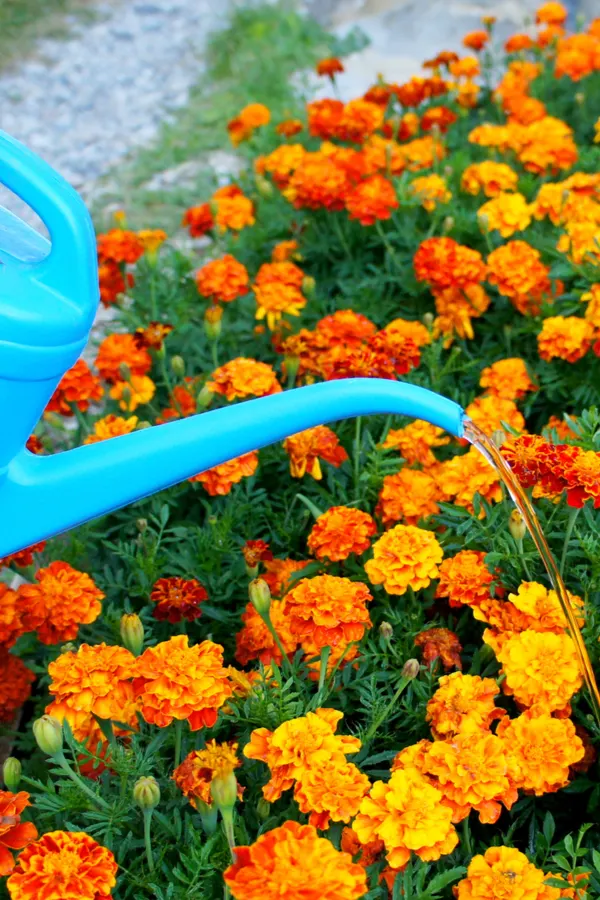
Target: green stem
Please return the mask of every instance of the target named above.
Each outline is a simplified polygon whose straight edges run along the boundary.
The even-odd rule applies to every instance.
[[[352,253],[347,241],[338,215],[334,214],[331,218],[334,224],[335,229],[341,245],[347,255],[348,259],[352,259]]]
[[[235,838],[234,831],[233,814],[231,809],[221,809],[221,813],[225,832],[233,863],[235,863]]]
[[[573,531],[580,509],[578,508],[572,508],[570,511],[566,529],[560,564],[560,574],[562,579],[564,574],[564,570],[566,562],[570,540],[572,536]]]
[[[524,555],[523,539],[522,538],[518,539],[515,539],[515,541],[524,571],[528,581],[532,581],[531,575],[528,568]]]
[[[153,809],[144,809],[143,813],[144,819],[144,840],[147,859],[150,872],[154,872],[154,862],[152,850],[151,835],[151,824]]]
[[[394,695],[391,701],[380,716],[376,719],[367,732],[363,739],[363,744],[367,744],[373,737],[381,725],[389,716],[401,695],[404,691],[412,679],[410,678],[402,677],[399,686]]]
[[[86,435],[86,436],[90,434],[91,430],[82,412],[79,408],[75,402],[69,403],[69,404],[77,420],[80,432],[80,436]]]
[[[354,453],[354,484],[356,493],[358,493],[360,474],[360,460],[361,438],[361,424],[362,426],[361,416],[357,416],[355,424]]]
[[[150,278],[150,289],[151,311],[151,321],[158,321],[158,313],[156,301],[155,267],[152,266]]]
[[[99,806],[106,810],[110,809],[109,805],[102,797],[98,796],[72,768],[64,756],[62,752],[60,754],[49,758],[59,766],[66,776],[70,778],[77,786],[84,793]]]
[[[294,679],[294,672],[288,657],[287,653],[284,648],[280,638],[273,624],[269,613],[267,612],[262,615],[262,618],[270,633],[282,657],[282,664],[284,668],[287,668],[289,675]]]
[[[402,268],[401,264],[397,257],[397,255],[388,238],[379,220],[375,221],[375,228],[383,243],[388,254],[397,268]]]
[[[214,339],[211,343],[212,362],[215,369],[219,368],[218,349],[218,341]]]
[[[175,720],[175,769],[179,766],[181,759],[182,740],[183,730],[183,720]]]

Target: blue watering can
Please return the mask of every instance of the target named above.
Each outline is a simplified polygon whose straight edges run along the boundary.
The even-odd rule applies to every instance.
[[[89,214],[81,198],[53,169],[16,141],[0,131],[0,182],[29,204],[45,223],[52,243],[0,206],[0,558],[175,484],[209,468],[313,426],[355,416],[373,414],[400,414],[424,419],[458,437],[463,433],[463,411],[456,403],[414,385],[379,379],[348,379],[302,387],[46,457],[35,456],[24,447],[64,373],[76,362],[87,342],[99,301],[95,236]]]

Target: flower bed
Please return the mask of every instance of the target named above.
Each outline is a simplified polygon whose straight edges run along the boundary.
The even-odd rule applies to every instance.
[[[0,588],[0,716],[9,729],[21,717],[0,795],[0,872],[12,900],[232,897],[241,900],[459,899],[545,900],[600,897],[598,741],[600,734],[562,609],[532,542],[492,468],[476,450],[424,421],[375,416],[314,428],[196,475],[187,482],[63,537],[6,558]],[[442,52],[425,64],[427,74],[403,85],[377,84],[358,100],[317,100],[276,122],[261,103],[245,107],[227,128],[249,165],[241,178],[184,212],[190,235],[209,238],[209,257],[198,262],[172,245],[163,231],[129,231],[123,214],[98,243],[102,303],[115,307],[114,329],[64,377],[28,446],[35,454],[87,444],[309,383],[359,376],[404,380],[454,398],[494,441],[535,503],[597,672],[600,654],[600,417],[596,409],[600,379],[600,150],[595,143],[600,112],[600,19],[569,37],[560,3],[541,6],[536,28],[497,45],[491,18],[464,40],[468,56]],[[318,72],[333,82],[342,62],[321,61]]]

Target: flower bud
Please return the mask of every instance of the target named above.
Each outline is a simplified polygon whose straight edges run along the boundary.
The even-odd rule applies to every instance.
[[[211,795],[212,799],[221,812],[234,809],[237,797],[237,781],[233,771],[224,771],[214,775],[211,782]]]
[[[130,382],[131,378],[131,370],[127,363],[121,362],[118,368],[120,378],[124,381]]]
[[[418,659],[411,658],[405,662],[402,671],[402,675],[403,677],[411,680],[417,677],[419,673],[420,669],[420,665]]]
[[[198,412],[201,412],[207,409],[210,405],[214,397],[214,393],[205,385],[198,394],[196,399]]]
[[[430,331],[433,326],[435,316],[430,312],[426,312],[422,317],[422,321],[426,328]]]
[[[138,779],[135,784],[133,790],[133,798],[136,804],[143,810],[152,810],[157,806],[160,801],[160,788],[155,778],[151,776],[146,776]]]
[[[121,209],[118,209],[113,212],[113,217],[115,222],[119,227],[123,229],[127,227],[127,220],[125,211]]]
[[[316,284],[314,277],[305,275],[302,281],[302,291],[304,295],[308,298],[313,297],[315,292]]]
[[[138,431],[144,430],[153,426],[152,425],[151,423],[145,420],[140,420],[137,424],[135,430]]]
[[[61,655],[67,653],[72,652],[76,652],[78,646],[74,642],[70,641],[61,645],[60,650]]]
[[[170,362],[171,368],[175,375],[179,378],[183,378],[185,374],[185,363],[183,359],[180,355],[176,355],[171,358]]]
[[[264,821],[269,817],[271,808],[271,803],[263,797],[258,800],[257,807],[257,814],[259,818]]]
[[[297,356],[285,355],[284,360],[285,373],[290,383],[295,382],[300,364],[300,358]]]
[[[260,578],[257,578],[249,583],[249,597],[252,604],[258,613],[262,618],[268,616],[271,603],[271,592],[266,581]]]
[[[382,639],[388,641],[392,638],[393,634],[393,628],[391,624],[387,621],[383,621],[379,627],[379,633]]]
[[[54,756],[60,753],[63,747],[63,731],[61,722],[57,719],[48,715],[44,715],[36,720],[33,724],[33,733],[36,741],[40,749],[48,756]]]
[[[120,621],[120,633],[123,646],[131,652],[134,656],[138,656],[142,653],[144,638],[144,628],[140,617],[135,614],[123,614]]]
[[[515,509],[510,514],[508,526],[513,539],[518,542],[522,541],[527,531],[527,528],[523,517],[519,510]]]
[[[491,440],[499,450],[502,447],[506,440],[507,436],[505,432],[501,429],[495,429],[490,436]]]
[[[448,234],[454,227],[455,221],[454,217],[450,216],[446,216],[442,223],[442,230],[443,234]]]
[[[2,772],[4,784],[9,791],[14,792],[16,791],[20,782],[22,769],[20,761],[14,757],[9,757],[4,761]]]
[[[136,527],[140,534],[144,534],[148,527],[148,520],[144,518],[140,518],[136,520]]]
[[[272,196],[274,191],[273,186],[263,175],[257,174],[255,177],[255,182],[258,193],[262,196],[266,198]]]
[[[574,99],[575,101],[578,105],[582,105],[585,101],[585,94],[582,92],[578,92],[574,95]]]

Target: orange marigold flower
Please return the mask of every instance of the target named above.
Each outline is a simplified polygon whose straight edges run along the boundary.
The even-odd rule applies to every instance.
[[[53,831],[46,834],[26,847],[19,855],[16,867],[6,883],[12,900],[64,900],[69,894],[79,900],[108,900],[115,885],[118,866],[112,852],[83,832]]]
[[[426,132],[431,130],[436,127],[441,134],[445,133],[448,129],[458,118],[456,114],[446,106],[434,106],[429,108],[423,113],[420,124],[421,130]]]
[[[203,585],[195,579],[186,580],[178,577],[165,577],[157,580],[150,594],[150,600],[157,605],[153,609],[153,617],[160,621],[167,621],[173,624],[180,622],[184,619],[191,622],[202,615],[200,604],[209,598],[207,592]]]
[[[585,753],[583,743],[576,732],[575,726],[569,718],[555,718],[548,713],[536,714],[529,711],[514,719],[505,718],[498,727],[498,735],[505,744],[511,781],[518,789],[522,789],[540,796],[546,793],[558,791],[569,783],[569,767],[582,759]]]
[[[445,237],[433,237],[425,240],[421,243],[414,257],[414,267],[417,280],[427,282],[437,290],[443,290],[447,288],[464,288],[480,282],[485,278],[486,266],[479,252],[459,244],[451,238]]]
[[[301,164],[307,155],[306,149],[300,144],[283,144],[276,148],[268,155],[257,158],[254,163],[256,172],[260,175],[270,174],[277,186],[281,189],[287,188],[292,174]]]
[[[198,801],[207,806],[212,806],[211,784],[214,777],[230,774],[242,764],[237,755],[238,743],[226,742],[219,744],[213,739],[208,741],[203,749],[192,751],[174,771],[172,778],[178,788],[190,802],[194,808],[198,809]],[[238,799],[242,798],[243,789],[238,785],[237,789]]]
[[[155,256],[159,248],[167,239],[167,235],[165,231],[161,229],[143,229],[138,232],[137,236],[145,251],[150,257]]]
[[[12,725],[15,719],[15,714],[29,698],[31,694],[31,686],[35,678],[34,673],[17,657],[8,652],[4,647],[0,647],[0,722]]]
[[[265,571],[262,577],[267,583],[273,597],[280,597],[284,595],[291,586],[294,574],[301,571],[311,562],[309,560],[301,561],[294,560],[289,559],[274,559],[270,561],[266,560],[264,565]]]
[[[345,204],[351,219],[356,219],[363,225],[373,225],[376,221],[389,219],[393,210],[399,207],[394,186],[389,180],[381,175],[376,174],[359,182],[347,195],[345,199]]]
[[[483,369],[479,383],[481,387],[486,388],[489,394],[499,399],[517,400],[523,398],[527,392],[538,390],[528,373],[525,361],[520,358],[510,358],[500,360]],[[505,418],[503,414],[504,421],[510,422]]]
[[[480,317],[489,308],[490,298],[480,284],[471,284],[462,288],[456,287],[440,290],[433,288],[437,315],[433,324],[433,338],[444,336],[443,347],[448,348],[453,342],[455,337],[474,339],[472,319]]]
[[[82,443],[87,444],[91,444],[133,432],[137,426],[139,420],[137,416],[131,416],[126,419],[120,416],[110,414],[96,421],[93,427],[93,433],[87,436]]]
[[[481,50],[485,47],[489,40],[489,35],[488,31],[482,30],[479,30],[470,32],[465,35],[462,41],[463,45],[467,48],[475,50],[476,52]]]
[[[462,108],[471,109],[476,107],[478,99],[481,89],[480,85],[475,82],[470,80],[459,82],[456,92],[456,98],[457,102]]]
[[[536,24],[557,25],[561,25],[566,21],[568,14],[567,10],[563,4],[554,0],[549,0],[549,2],[544,3],[537,9],[535,18]]]
[[[456,634],[448,629],[434,627],[421,632],[415,637],[414,645],[422,649],[424,665],[432,666],[437,659],[441,659],[445,671],[449,671],[451,668],[462,669],[460,654],[462,650],[462,646]]]
[[[128,381],[116,381],[110,389],[109,393],[112,398],[118,401],[119,408],[124,411],[133,412],[139,405],[143,405],[150,402],[155,393],[156,387],[153,381],[147,376],[131,375]]]
[[[322,459],[337,468],[348,459],[348,455],[339,442],[337,435],[332,430],[325,426],[317,426],[288,437],[282,444],[290,459],[290,470],[292,477],[300,478],[307,474],[319,481],[322,477],[320,461]]]
[[[358,812],[362,800],[370,787],[369,778],[359,770],[357,766],[348,761],[344,766],[329,760],[323,764],[308,768],[297,782],[294,792],[294,798],[298,804],[301,812],[309,813],[309,824],[324,831],[329,827],[331,821],[348,823]]]
[[[273,262],[286,262],[295,259],[300,259],[298,251],[299,248],[298,241],[294,240],[285,240],[277,243],[273,248],[271,257]]]
[[[19,597],[16,591],[11,590],[6,583],[0,581],[0,652],[13,646],[17,639],[23,632]],[[6,564],[4,560],[0,560],[0,565]]]
[[[549,268],[542,263],[539,251],[522,240],[509,241],[509,242],[493,251],[487,259],[488,271],[487,280],[498,287],[499,292],[509,298],[521,314],[539,314],[542,300],[552,301],[552,288],[549,276]]]
[[[477,855],[472,858],[467,871],[467,876],[457,884],[455,891],[457,900],[497,900],[497,898],[519,898],[519,900],[556,900],[557,892],[553,894],[554,889],[545,887],[544,883],[546,876],[542,870],[536,868],[523,853],[516,849],[503,846],[495,846],[489,848],[484,855]]]
[[[529,35],[522,33],[516,33],[507,39],[504,45],[505,53],[513,53],[520,52],[532,49],[534,45],[534,41]]]
[[[380,105],[358,98],[347,103],[343,108],[341,117],[334,136],[345,141],[361,144],[374,132],[382,126],[384,118],[384,111]]]
[[[461,179],[461,189],[471,194],[476,195],[482,191],[487,197],[494,198],[504,192],[517,191],[518,175],[511,167],[504,163],[487,160],[482,162],[469,165],[463,172]]]
[[[450,607],[458,607],[465,605],[476,608],[490,598],[490,587],[493,581],[493,576],[485,565],[485,553],[481,551],[467,550],[461,550],[453,557],[445,559],[440,566],[439,583],[436,592],[436,598],[448,598]]]
[[[394,868],[402,868],[407,864],[413,851],[422,861],[433,861],[452,851],[458,843],[458,836],[451,822],[452,811],[441,803],[442,793],[431,785],[429,781],[415,769],[397,769],[388,782],[377,781],[362,802],[359,813],[353,823],[353,828],[363,844],[378,838],[384,841],[388,863]]]
[[[344,506],[332,507],[318,517],[311,531],[307,541],[308,549],[317,559],[335,562],[347,559],[353,553],[359,555],[366,551],[370,545],[372,536],[376,533],[377,527],[372,517],[364,511]]]
[[[448,189],[445,179],[435,173],[431,175],[419,177],[413,180],[409,188],[410,193],[420,201],[422,206],[426,211],[431,212],[435,209],[438,203],[444,204],[449,202],[452,198],[452,194]]]
[[[215,223],[219,231],[223,232],[229,229],[233,231],[240,231],[244,228],[255,224],[254,207],[253,202],[240,191],[232,196],[223,197],[219,198],[215,195],[213,202],[216,208],[214,216]]]
[[[308,126],[310,135],[327,140],[337,135],[344,108],[344,104],[340,100],[325,98],[325,99],[313,101],[307,104]]]
[[[144,348],[150,348],[158,350],[162,349],[165,339],[173,330],[173,326],[167,323],[152,321],[145,327],[141,327],[137,328],[134,336],[138,346]]]
[[[259,320],[266,319],[268,330],[275,331],[281,321],[283,315],[299,316],[306,305],[306,299],[299,289],[281,281],[271,281],[260,285],[256,284],[253,288],[257,306],[255,318]],[[286,265],[286,263],[275,263],[271,265]]]
[[[584,262],[597,265],[599,261],[599,250],[597,241],[598,229],[598,222],[593,220],[585,221],[570,221],[566,223],[565,228],[566,233],[561,235],[556,246],[557,250],[567,255],[570,260],[577,264]]]
[[[182,219],[182,225],[188,228],[191,237],[195,238],[201,237],[215,227],[215,223],[212,209],[210,203],[203,203],[201,205],[189,208],[185,213]]]
[[[516,125],[512,127],[513,141],[513,147],[517,152],[518,158],[526,170],[538,174],[548,171],[556,172],[562,169],[570,169],[578,159],[578,150],[573,135],[572,129],[563,121],[550,116],[546,116],[525,126]]]
[[[450,441],[442,429],[422,420],[416,420],[403,428],[389,431],[382,447],[397,449],[408,465],[420,464],[424,469],[436,464],[437,460],[431,449],[447,445]]]
[[[489,503],[502,501],[502,493],[497,473],[482,456],[477,449],[472,447],[466,454],[452,458],[439,466],[436,476],[442,492],[448,499],[452,498],[454,503],[474,512],[473,501],[476,494]]]
[[[282,661],[282,655],[270,631],[262,618],[251,603],[248,603],[241,617],[244,624],[243,628],[236,635],[236,649],[235,658],[242,665],[246,665],[250,662],[257,659],[265,665],[270,664],[273,660],[280,666]],[[284,608],[283,602],[273,600],[270,609],[271,622],[287,655],[294,653],[298,644],[298,638],[291,630],[291,621]]]
[[[125,293],[127,289],[133,287],[135,282],[133,276],[129,273],[123,274],[121,265],[109,260],[104,262],[100,262],[98,268],[100,299],[104,306],[108,307],[117,302],[120,295]]]
[[[550,590],[537,582],[522,582],[519,586],[516,594],[511,592],[508,596],[508,601],[526,617],[527,623],[525,627],[536,631],[552,631],[561,635],[567,627],[567,623],[558,596],[554,590]],[[580,628],[584,622],[584,606],[582,598],[567,591],[568,598]]]
[[[359,840],[357,835],[351,827],[344,827],[342,831],[340,846],[343,851],[350,854],[354,858],[359,857],[358,864],[366,868],[378,861],[385,848],[383,841],[379,840],[372,841],[363,845]]]
[[[238,484],[243,478],[252,476],[258,467],[258,454],[255,450],[237,458],[226,462],[196,475],[188,480],[193,483],[200,482],[210,496],[224,496],[229,494],[234,484]]]
[[[478,397],[466,407],[465,412],[472,422],[488,435],[503,427],[504,423],[517,432],[525,431],[525,419],[513,400],[504,398],[496,395],[485,394]]]
[[[405,167],[410,171],[419,171],[433,167],[436,161],[440,161],[445,157],[446,153],[444,145],[435,137],[431,135],[427,135],[424,137],[415,139],[407,143],[402,144],[398,149],[397,172]]]
[[[282,825],[260,836],[254,844],[248,847],[235,847],[236,861],[224,872],[224,879],[230,890],[234,900],[277,900],[284,895],[287,900],[359,900],[367,890],[367,878],[365,870],[361,865],[352,862],[352,857],[347,853],[337,851],[329,840],[319,837],[315,828],[310,825],[301,825],[294,821],[287,821]]]
[[[196,731],[203,726],[210,727],[215,724],[219,709],[232,694],[232,689],[223,664],[223,647],[209,640],[189,647],[187,635],[178,635],[145,650],[135,663],[134,694],[139,699],[141,714],[147,722],[162,727],[167,727],[174,720],[187,720],[192,731]]]
[[[138,346],[137,336],[133,334],[115,334],[109,335],[101,342],[95,362],[96,367],[103,379],[112,384],[122,379],[121,372],[125,365],[131,374],[140,376],[145,375],[149,372],[152,366],[152,359],[145,347]]]
[[[289,179],[288,184],[283,193],[286,198],[297,208],[339,210],[343,209],[349,186],[347,171],[332,159],[321,153],[306,153]]]
[[[358,347],[338,346],[329,353],[321,355],[320,362],[321,373],[326,380],[357,377],[394,379],[398,376],[406,374],[420,364],[420,351],[412,339],[393,335],[385,331],[379,331],[365,344]]]
[[[298,119],[286,119],[278,124],[276,127],[276,132],[286,137],[291,137],[303,131],[304,127],[303,123]]]
[[[415,525],[421,520],[440,511],[437,501],[441,495],[436,481],[428,472],[403,468],[400,472],[384,477],[376,511],[385,525],[403,520],[409,525]]]
[[[48,567],[40,569],[35,576],[39,584],[25,584],[20,586],[18,592],[23,612],[23,624],[26,631],[37,631],[39,639],[46,644],[54,644],[72,640],[77,637],[79,625],[93,623],[101,613],[101,601],[105,596],[97,587],[90,576],[73,568],[65,562],[55,560]]]
[[[443,557],[442,549],[433,533],[411,525],[397,525],[384,534],[373,546],[374,557],[365,564],[365,570],[372,584],[382,584],[387,593],[401,596],[410,587],[415,591],[428,587],[432,579],[438,578],[439,566]]]
[[[410,338],[416,345],[419,349],[431,343],[431,335],[425,325],[418,321],[412,321],[398,318],[391,321],[383,330],[393,341],[399,338]]]
[[[531,212],[530,207],[523,195],[519,193],[501,193],[480,207],[477,214],[482,228],[487,231],[497,230],[503,238],[511,237],[515,232],[525,230],[531,223]]]
[[[298,289],[302,287],[305,276],[301,268],[294,263],[287,260],[283,261],[266,263],[262,264],[258,271],[255,281],[255,285],[262,288],[268,284],[281,284]]]
[[[253,359],[238,357],[215,370],[207,383],[209,390],[225,396],[228,401],[251,396],[261,397],[277,393],[282,390],[274,370],[270,365]]]
[[[594,326],[586,320],[575,316],[555,316],[544,319],[542,330],[537,336],[538,350],[541,359],[548,361],[557,358],[573,363],[579,361],[590,349],[594,335]]]
[[[245,542],[242,551],[247,568],[252,569],[258,566],[261,561],[273,560],[273,555],[268,543],[262,540],[250,540]]]
[[[91,402],[99,400],[103,397],[103,390],[98,378],[93,375],[88,365],[83,359],[79,359],[71,369],[64,375],[46,407],[46,412],[55,412],[65,416],[74,416],[72,405],[76,405],[79,410],[83,412],[87,411]]]
[[[449,675],[440,676],[439,687],[427,705],[426,718],[431,727],[433,735],[439,740],[446,740],[464,732],[488,732],[493,721],[502,717],[506,714],[504,710],[495,706],[495,698],[500,692],[494,679],[462,674],[462,672],[456,672]]]
[[[29,794],[25,792],[14,793],[7,791],[0,791],[0,876],[5,876],[11,873],[15,864],[11,850],[21,850],[38,837],[38,833],[34,824],[29,822],[21,822],[21,814],[25,808],[31,805],[29,801]]]
[[[335,74],[345,72],[344,67],[340,59],[336,57],[328,57],[317,62],[316,67],[317,75],[333,77]]]
[[[269,123],[270,119],[270,112],[268,108],[262,104],[258,103],[254,103],[246,106],[232,119],[227,124],[227,128],[231,141],[235,146],[251,137],[255,129]]]
[[[353,346],[359,346],[364,342],[369,340],[376,332],[376,326],[365,316],[350,309],[336,311],[336,312],[323,318],[317,323],[316,330],[328,343],[338,343]]]
[[[156,420],[156,424],[163,424],[171,420],[194,415],[197,411],[197,399],[195,395],[195,380],[191,378],[185,378],[185,385],[176,385],[171,392],[170,397],[170,401],[171,405],[162,411],[160,416]],[[215,308],[220,310],[220,306]]]
[[[101,262],[110,261],[117,263],[124,263],[133,264],[144,254],[144,245],[138,235],[131,231],[117,228],[97,236],[97,242],[98,256]]]
[[[466,56],[450,63],[449,68],[450,73],[456,78],[464,78],[471,79],[477,77],[480,73],[480,64],[478,58],[471,56]]]
[[[372,595],[365,584],[350,581],[350,579],[325,574],[310,578],[303,578],[285,595],[283,611],[290,621],[290,631],[301,641],[308,640],[319,649],[326,646],[335,647],[342,641],[346,643],[357,642],[361,640],[367,628],[371,626],[367,605],[372,599]]]
[[[12,565],[23,568],[34,564],[34,553],[40,553],[45,549],[46,541],[41,541],[13,554],[10,554],[6,557],[0,559],[0,568]],[[30,452],[41,452],[41,450],[36,450],[32,451],[27,447]]]
[[[231,302],[249,292],[249,277],[246,268],[230,254],[226,254],[222,258],[211,261],[202,267],[196,274],[196,283],[199,293],[213,302]]]

